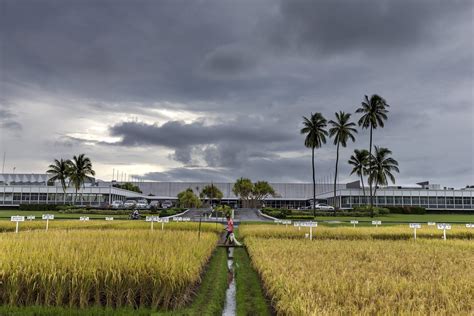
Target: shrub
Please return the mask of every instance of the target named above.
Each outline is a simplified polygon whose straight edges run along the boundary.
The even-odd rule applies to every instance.
[[[388,206],[387,208],[389,209],[391,213],[404,214],[426,214],[426,209],[422,207],[418,206]]]
[[[58,205],[48,204],[20,204],[19,209],[19,210],[24,211],[53,211],[57,210]]]

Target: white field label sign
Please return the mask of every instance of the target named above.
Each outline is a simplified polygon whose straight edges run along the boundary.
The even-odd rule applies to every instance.
[[[190,218],[188,217],[175,217],[174,216],[173,221],[182,222],[189,222],[190,220]]]
[[[466,224],[466,228],[474,228],[474,224]]]
[[[302,222],[298,224],[302,227],[317,227],[318,223],[316,222]]]
[[[380,221],[372,221],[372,225],[376,225],[377,226],[382,224],[382,222]]]
[[[35,220],[36,217],[31,215],[29,216],[27,216],[26,219],[29,220]]]
[[[11,220],[12,222],[16,222],[16,228],[15,233],[18,233],[19,227],[19,222],[21,222],[25,221],[25,216],[11,216]]]
[[[11,221],[14,222],[21,222],[25,221],[25,216],[11,216]]]
[[[42,217],[43,220],[52,220],[54,219],[54,215],[52,214],[43,214]]]
[[[159,218],[158,216],[146,216],[146,221],[149,222],[157,222]]]
[[[416,240],[417,237],[416,234],[417,229],[420,229],[421,228],[421,224],[417,223],[410,223],[409,226],[411,228],[414,230],[414,239]]]
[[[78,220],[83,221],[89,221],[89,217],[80,217],[80,219]]]
[[[351,220],[350,223],[353,224],[357,224],[360,223],[356,220]]]
[[[443,239],[446,240],[446,230],[450,230],[451,229],[451,225],[449,224],[441,223],[443,224],[438,224],[437,227],[438,229],[443,230]]]
[[[443,230],[449,230],[451,229],[451,225],[450,224],[446,224],[442,223],[444,224],[438,224],[437,227],[438,229]]]
[[[437,224],[434,222],[428,222],[427,225],[430,226],[434,226]]]
[[[275,222],[274,223],[280,224],[281,222],[282,224],[282,220],[278,219],[273,221]]]
[[[105,217],[105,220],[108,221],[112,221],[115,219],[112,217]]]
[[[280,222],[284,225],[291,225],[292,221],[291,223],[291,220],[283,220]]]

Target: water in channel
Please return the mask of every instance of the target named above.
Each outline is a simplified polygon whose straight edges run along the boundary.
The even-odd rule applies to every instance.
[[[232,316],[236,315],[236,289],[234,269],[234,262],[233,258],[234,248],[230,246],[227,250],[227,255],[228,277],[228,288],[226,292],[226,299],[224,309],[222,315],[225,316]]]

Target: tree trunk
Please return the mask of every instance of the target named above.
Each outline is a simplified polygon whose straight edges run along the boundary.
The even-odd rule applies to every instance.
[[[334,183],[334,216],[336,216],[337,203],[336,200],[336,192],[337,182],[338,168],[339,152],[339,148],[340,144],[339,141],[337,145],[336,160],[335,174]]]
[[[361,179],[362,186],[363,192],[363,197],[365,198],[366,195],[365,190],[363,179],[363,175],[362,174],[360,175]]]
[[[369,153],[369,184],[370,198],[371,216],[372,218],[373,216],[373,212],[372,208],[373,204],[372,195],[372,159],[372,135],[373,129],[371,124],[370,129],[370,134]]]
[[[315,192],[316,188],[315,176],[315,172],[314,155],[314,146],[312,149],[312,170],[313,188],[313,206],[312,204],[313,212],[313,216],[315,216],[315,203],[316,199],[315,196],[316,196]]]

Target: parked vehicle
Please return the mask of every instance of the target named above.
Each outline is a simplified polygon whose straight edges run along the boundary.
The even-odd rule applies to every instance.
[[[152,201],[151,201],[149,206],[151,210],[152,209],[155,210],[159,208],[160,206],[160,205],[159,201],[155,200],[154,200]]]
[[[163,209],[171,208],[173,204],[172,203],[171,201],[167,200],[166,200],[162,202],[161,205]]]
[[[111,207],[114,209],[119,209],[123,208],[124,204],[123,202],[124,201],[116,200],[111,203]]]
[[[147,200],[143,199],[139,199],[141,200],[138,200],[135,206],[138,209],[145,209],[149,208],[149,206]]]
[[[134,200],[126,200],[123,205],[124,207],[125,208],[130,209],[135,207],[136,205],[136,201]]]
[[[334,210],[334,207],[323,203],[318,203],[320,204],[316,204],[315,209],[321,210],[325,210],[329,211],[330,210]]]

